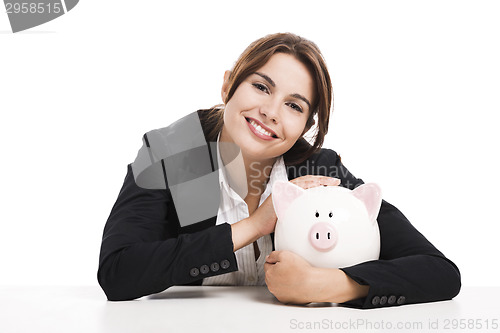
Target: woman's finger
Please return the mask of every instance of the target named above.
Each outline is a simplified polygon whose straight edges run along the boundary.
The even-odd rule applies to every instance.
[[[266,258],[266,263],[273,264],[277,263],[279,260],[279,255],[281,251],[272,251]]]
[[[306,175],[308,176],[304,176],[291,180],[290,182],[305,189],[306,189],[318,186],[336,186],[340,185],[340,179],[324,176],[320,176]]]

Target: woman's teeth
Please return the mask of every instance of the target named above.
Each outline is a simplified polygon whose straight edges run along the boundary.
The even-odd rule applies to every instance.
[[[271,137],[275,137],[271,132],[267,131],[254,121],[255,120],[249,119],[250,124],[260,133],[264,135],[270,136]]]

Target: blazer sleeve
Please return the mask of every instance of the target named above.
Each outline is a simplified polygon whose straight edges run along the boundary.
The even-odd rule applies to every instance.
[[[454,297],[459,293],[461,285],[461,279],[459,270],[455,264],[447,258],[420,233],[396,207],[383,200],[377,220],[379,225],[381,241],[381,250],[379,260],[370,261],[342,269],[348,276],[361,285],[366,285],[370,286],[368,295],[364,298],[345,303],[345,305],[362,308],[373,308],[414,303],[448,300]],[[339,156],[333,151],[329,149],[328,154],[329,165],[333,165],[338,177],[342,179],[342,186],[348,187],[352,189],[364,182],[353,176],[342,163]]]
[[[128,300],[163,291],[173,285],[192,283],[206,277],[230,272],[238,270],[233,250],[231,227],[227,223],[216,226],[212,225],[193,233],[181,233],[170,190],[153,190],[140,188],[136,185],[130,164],[123,186],[112,209],[104,229],[99,260],[97,278],[108,299],[113,301]]]

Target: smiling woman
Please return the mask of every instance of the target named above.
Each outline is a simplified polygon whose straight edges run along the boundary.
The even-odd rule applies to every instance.
[[[341,186],[352,189],[364,183],[346,169],[336,152],[321,147],[327,132],[332,101],[330,76],[320,52],[314,43],[293,34],[273,34],[255,41],[242,54],[232,70],[225,72],[221,92],[223,104],[185,117],[168,127],[146,133],[143,138],[144,143],[134,163],[129,166],[125,181],[104,229],[99,264],[98,279],[109,300],[127,300],[163,291],[173,285],[188,284],[219,285],[265,285],[283,303],[334,302],[362,308],[368,308],[451,299],[460,290],[460,274],[457,267],[420,234],[397,208],[383,200],[377,220],[380,231],[380,259],[338,269],[313,267],[304,259],[290,251],[273,251],[273,234],[277,220],[272,201],[272,185],[278,181],[288,181],[304,189],[320,186]],[[313,143],[309,144],[303,136],[310,129],[314,129]]]
[[[296,164],[305,160],[320,148],[328,131],[328,126],[333,97],[331,79],[325,62],[317,45],[310,41],[293,34],[274,34],[262,38],[249,45],[239,58],[232,71],[225,71],[222,99],[227,109],[227,107],[237,90],[243,82],[249,83],[266,95],[276,94],[275,90],[282,94],[286,88],[290,89],[288,98],[286,102],[288,107],[306,114],[307,121],[304,134],[314,125],[316,116],[317,122],[312,145],[307,144],[306,139],[300,138],[293,147],[285,153],[284,158],[287,164]],[[208,131],[207,136],[214,142],[221,131],[224,123],[224,110],[214,108],[209,111],[208,120],[213,127]],[[272,69],[275,77],[266,72],[264,68]],[[261,122],[260,126],[269,131]],[[292,91],[294,87],[298,91]]]

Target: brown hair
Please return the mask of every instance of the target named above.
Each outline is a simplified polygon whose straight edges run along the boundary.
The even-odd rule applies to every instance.
[[[313,137],[314,141],[312,146],[302,137],[298,140],[292,148],[284,154],[285,163],[289,165],[297,164],[305,160],[322,147],[324,138],[328,131],[329,120],[333,97],[331,80],[326,65],[319,49],[313,42],[291,33],[279,33],[266,36],[257,40],[248,46],[238,59],[228,79],[228,93],[224,104],[230,100],[237,88],[247,77],[266,64],[274,53],[283,53],[293,55],[308,68],[315,84],[315,96],[306,125],[307,130],[315,124],[314,117],[317,116],[318,122],[316,130]],[[207,110],[204,116],[208,125],[206,136],[211,141],[215,141],[223,126],[223,109],[219,105]]]

